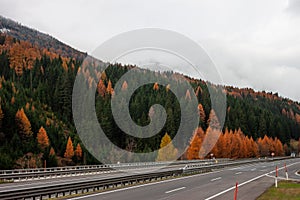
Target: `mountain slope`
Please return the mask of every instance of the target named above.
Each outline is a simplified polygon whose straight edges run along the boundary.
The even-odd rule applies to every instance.
[[[217,86],[205,81],[193,79],[173,72],[159,73],[141,69],[134,66],[123,66],[119,64],[112,64],[102,73],[96,72],[95,67],[96,63],[104,64],[91,58],[89,62],[82,63],[85,54],[81,53],[49,36],[23,26],[15,22],[1,17],[0,22],[0,73],[0,169],[32,167],[42,167],[44,159],[48,166],[79,164],[94,164],[99,162],[83,147],[74,125],[72,113],[72,91],[75,78],[78,72],[85,76],[86,81],[84,85],[87,89],[95,87],[97,91],[95,96],[97,116],[102,128],[113,143],[124,149],[135,152],[149,152],[159,148],[160,141],[166,133],[172,138],[176,135],[180,122],[180,108],[177,100],[168,88],[159,85],[148,84],[138,89],[131,98],[130,109],[131,116],[135,123],[142,126],[148,125],[150,121],[149,110],[152,105],[158,103],[165,107],[168,116],[165,126],[158,134],[148,139],[143,139],[131,137],[118,128],[112,116],[110,105],[110,101],[114,94],[114,88],[118,80],[128,71],[135,68],[136,77],[142,77],[148,75],[168,77],[180,85],[180,78],[185,78],[192,86],[195,91],[186,91],[184,101],[189,101],[191,93],[195,92],[199,103],[203,109],[199,109],[200,116],[199,127],[205,131],[209,130],[208,123],[211,119],[211,101],[207,86],[209,84],[216,88]],[[225,124],[223,130],[241,130],[232,136],[243,135],[251,137],[259,144],[263,137],[273,138],[278,137],[285,146],[286,153],[296,150],[300,129],[300,107],[298,103],[271,93],[256,92],[249,88],[243,89],[228,86],[224,88],[227,95],[227,106]],[[271,150],[260,149],[265,154],[270,156]],[[110,152],[110,156],[117,158],[117,152]],[[124,91],[129,86],[123,83]],[[72,146],[75,152],[70,151]],[[96,83],[99,78],[101,82]]]

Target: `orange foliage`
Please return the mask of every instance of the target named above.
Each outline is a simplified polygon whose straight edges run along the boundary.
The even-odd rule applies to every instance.
[[[202,128],[200,126],[194,133],[193,137],[191,139],[190,144],[186,152],[186,158],[189,160],[199,159],[199,154],[202,143],[204,136],[204,132]]]
[[[121,90],[124,91],[126,91],[128,87],[128,85],[126,81],[124,81],[122,85],[122,86]]]
[[[157,82],[155,84],[154,82],[153,89],[154,90],[156,90],[156,92],[159,88],[159,86]]]
[[[11,104],[14,105],[15,101],[15,97],[13,96],[11,99]]]
[[[51,156],[55,156],[55,151],[53,147],[51,147],[49,154]]]
[[[114,89],[113,89],[111,81],[109,80],[107,88],[107,92],[108,94],[113,95],[114,93]]]
[[[78,143],[76,147],[75,154],[78,159],[81,159],[82,157],[82,149],[79,143]]]
[[[70,137],[69,136],[67,143],[66,150],[64,154],[64,157],[67,158],[71,159],[74,155],[74,149],[72,141]]]
[[[185,97],[186,100],[191,100],[191,95],[189,90],[187,89]]]
[[[46,131],[42,126],[39,130],[39,133],[38,131],[37,136],[38,146],[43,150],[48,147],[49,147],[49,139]]]
[[[209,118],[207,122],[208,126],[209,126],[215,129],[220,129],[220,124],[217,116],[216,115],[215,111],[212,109],[210,113]]]
[[[21,108],[21,109],[17,111],[15,118],[16,119],[16,123],[19,129],[19,133],[21,137],[21,138],[25,139],[31,137],[33,134],[31,130],[31,126],[30,122],[25,113],[23,108]]]
[[[98,94],[102,96],[103,98],[105,96],[106,92],[106,88],[101,78],[97,86],[97,88]]]
[[[204,122],[206,117],[205,112],[201,103],[199,103],[198,108],[199,113],[201,121]]]

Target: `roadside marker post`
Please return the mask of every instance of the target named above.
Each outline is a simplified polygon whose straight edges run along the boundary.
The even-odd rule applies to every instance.
[[[277,181],[278,173],[278,167],[276,165],[276,171],[275,182],[275,186],[277,189],[278,185]]]
[[[288,180],[288,173],[286,165],[286,163],[284,163],[285,170],[286,176],[286,180]]]
[[[237,200],[238,188],[238,182],[236,182],[236,185],[234,193],[234,200]]]

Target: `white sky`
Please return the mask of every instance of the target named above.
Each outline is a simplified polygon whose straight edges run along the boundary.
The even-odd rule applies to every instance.
[[[263,90],[276,92],[285,97],[300,101],[300,0],[253,0],[249,1],[241,0],[135,0],[59,0],[0,0],[0,15],[10,18],[28,26],[49,34],[66,43],[82,51],[90,53],[100,44],[115,35],[138,28],[152,27],[172,30],[187,36],[201,45],[208,53],[217,66],[226,85],[232,85],[240,87],[251,87],[257,90]]]

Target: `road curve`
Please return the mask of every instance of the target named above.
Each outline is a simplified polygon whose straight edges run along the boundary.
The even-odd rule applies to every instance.
[[[238,195],[238,199],[249,200],[255,199],[274,183],[274,171],[277,165],[279,169],[279,177],[284,178],[285,174],[284,163],[286,163],[290,178],[300,179],[294,172],[300,169],[300,158],[295,159],[249,164],[236,167],[229,167],[221,170],[215,171],[209,173],[183,177],[175,179],[124,188],[95,194],[72,198],[74,200],[82,199],[87,200],[97,200],[101,199],[110,200],[120,199],[125,200],[133,200],[137,199],[150,200],[172,200],[193,200],[228,199],[233,199],[235,184],[239,182]]]

